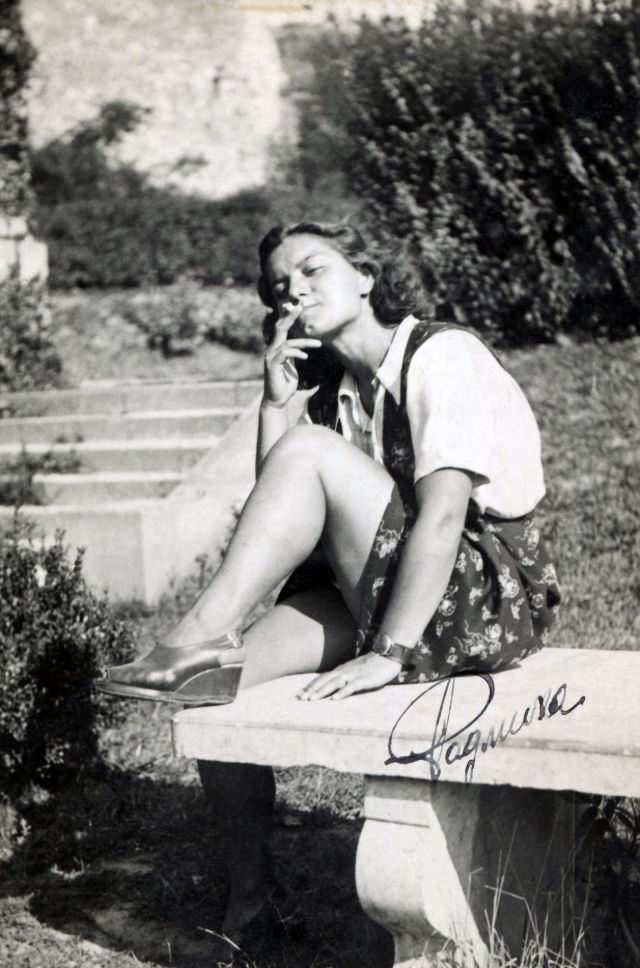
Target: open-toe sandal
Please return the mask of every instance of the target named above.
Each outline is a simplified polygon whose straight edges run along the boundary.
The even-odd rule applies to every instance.
[[[239,632],[232,631],[215,639],[181,647],[156,646],[150,653],[131,663],[109,667],[103,678],[93,681],[98,691],[120,698],[150,700],[187,705],[225,704],[233,701],[237,692],[243,665],[242,638]]]

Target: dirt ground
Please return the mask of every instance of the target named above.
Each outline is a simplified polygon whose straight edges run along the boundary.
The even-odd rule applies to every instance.
[[[15,968],[85,967],[118,968],[135,965],[178,965],[182,968],[211,968],[218,963],[220,945],[216,935],[224,911],[225,889],[204,797],[196,783],[153,779],[130,772],[106,771],[103,777],[88,777],[57,795],[37,794],[17,807],[3,822],[23,831],[19,842],[0,865],[0,965]],[[312,812],[288,809],[280,813],[272,841],[277,876],[299,900],[299,907],[290,924],[285,953],[276,962],[286,968],[362,968],[376,964],[389,946],[360,910],[355,891],[354,862],[360,820],[339,818],[324,810]]]

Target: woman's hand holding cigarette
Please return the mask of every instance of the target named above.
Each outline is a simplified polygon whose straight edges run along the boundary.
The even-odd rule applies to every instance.
[[[299,381],[298,374],[294,360],[299,359],[303,360],[308,358],[307,349],[322,346],[321,341],[313,338],[288,338],[289,332],[294,325],[303,309],[302,304],[294,305],[287,302],[282,316],[276,321],[274,336],[264,354],[264,402],[269,405],[283,408],[297,391]]]

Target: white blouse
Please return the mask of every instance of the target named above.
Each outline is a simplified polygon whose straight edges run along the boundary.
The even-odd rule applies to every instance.
[[[409,365],[406,404],[415,457],[415,481],[441,468],[459,468],[471,474],[474,482],[472,496],[482,511],[488,509],[507,518],[518,517],[532,510],[545,494],[539,431],[535,418],[522,390],[481,341],[470,332],[447,330],[433,336],[417,349]],[[399,404],[402,361],[409,336],[418,320],[409,315],[397,328],[387,353],[374,378],[374,409],[371,418],[364,411],[353,375],[345,372],[339,389],[338,410],[344,437],[382,464],[384,395],[388,391]]]

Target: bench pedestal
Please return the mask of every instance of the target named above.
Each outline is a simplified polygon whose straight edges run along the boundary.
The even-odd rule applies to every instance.
[[[365,823],[359,842],[356,865],[356,881],[360,901],[370,917],[391,931],[395,941],[395,968],[428,968],[440,964],[444,949],[459,968],[479,968],[488,964],[488,945],[493,927],[513,953],[521,951],[526,938],[538,933],[556,950],[573,931],[572,915],[575,899],[573,816],[572,800],[544,791],[478,786],[371,777],[366,778]]]
[[[437,953],[446,948],[450,963],[466,967],[486,964],[492,936],[500,937],[515,958],[530,938],[545,942],[549,951],[571,951],[583,916],[575,858],[580,849],[575,834],[573,793],[640,797],[640,718],[637,714],[637,684],[640,679],[640,653],[544,649],[517,668],[496,674],[490,698],[483,677],[463,676],[436,685],[391,686],[336,702],[299,702],[295,697],[312,676],[292,676],[247,689],[229,706],[192,708],[178,713],[173,724],[176,752],[199,759],[287,767],[314,765],[367,776],[365,822],[357,855],[357,887],[364,909],[395,936],[395,968],[423,968],[438,964]]]

